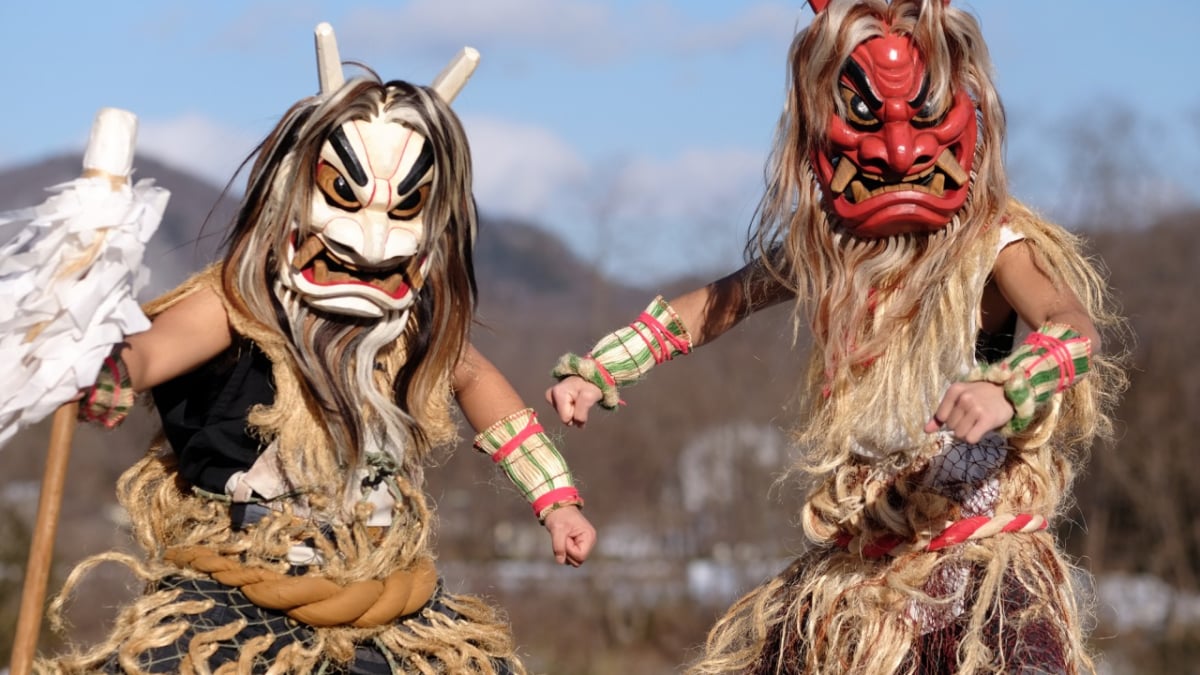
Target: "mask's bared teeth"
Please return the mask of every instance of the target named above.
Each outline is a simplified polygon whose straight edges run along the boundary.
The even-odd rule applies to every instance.
[[[324,250],[324,246],[320,239],[314,235],[310,235],[296,252],[293,259],[292,264],[296,269],[303,269],[309,264]]]
[[[400,272],[396,272],[380,280],[375,285],[390,295],[394,295],[397,290],[404,284],[404,275]]]
[[[840,160],[830,185],[830,188],[834,194],[841,194],[846,188],[850,181],[857,173],[857,168],[849,159],[843,156]]]
[[[966,185],[969,180],[969,176],[948,148],[937,158],[936,166],[943,171],[950,180],[960,187]]]
[[[946,174],[938,173],[933,176],[928,186],[931,193],[939,197],[943,196],[945,191]]]
[[[861,203],[870,198],[870,193],[861,181],[854,180],[851,184],[851,188],[855,203]]]
[[[329,271],[326,262],[322,259],[317,259],[313,264],[313,268],[314,272],[313,277],[315,282],[319,284],[324,284],[329,283]]]

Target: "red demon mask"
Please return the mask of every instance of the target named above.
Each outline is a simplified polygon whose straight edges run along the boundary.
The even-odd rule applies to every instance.
[[[948,106],[939,106],[929,96],[929,79],[923,59],[908,35],[889,35],[871,38],[856,47],[844,65],[839,84],[845,115],[835,114],[830,122],[828,148],[815,153],[814,162],[826,202],[845,228],[859,237],[878,238],[904,233],[936,231],[946,226],[966,201],[977,134],[976,110],[970,96],[960,89],[951,96]]]

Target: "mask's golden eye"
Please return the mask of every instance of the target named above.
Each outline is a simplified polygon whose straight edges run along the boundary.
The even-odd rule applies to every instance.
[[[876,127],[881,123],[864,100],[852,89],[843,85],[839,91],[845,106],[847,120],[852,124],[858,127],[867,129]]]
[[[362,206],[348,182],[334,166],[323,161],[318,164],[316,178],[316,184],[329,205],[347,211],[357,211]]]
[[[419,214],[424,207],[429,195],[431,184],[427,183],[420,186],[389,211],[388,215],[392,218],[402,220],[411,220]]]

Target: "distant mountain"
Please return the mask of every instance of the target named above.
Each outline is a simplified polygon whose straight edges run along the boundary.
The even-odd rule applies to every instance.
[[[526,303],[533,296],[568,306],[605,283],[593,265],[573,254],[563,242],[535,226],[510,219],[495,219],[484,216],[481,223],[475,259],[482,302]],[[135,162],[135,179],[150,178],[172,193],[162,222],[147,251],[146,260],[152,271],[151,285],[143,294],[146,299],[173,287],[217,256],[226,227],[234,215],[240,194],[222,195],[222,189],[190,173],[172,168],[152,158],[140,157]],[[46,188],[73,179],[80,174],[81,156],[62,155],[0,171],[0,211],[36,205],[47,198]]]

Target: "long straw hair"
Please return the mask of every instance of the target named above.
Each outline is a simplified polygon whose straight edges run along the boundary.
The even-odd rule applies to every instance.
[[[787,571],[744,596],[713,626],[703,656],[687,670],[693,674],[826,672],[916,673],[934,664],[964,673],[1002,673],[1030,664],[1071,673],[1094,670],[1084,643],[1070,569],[1049,533],[1001,536],[965,543],[952,551],[906,554],[873,562],[834,545],[843,532],[871,541],[893,536],[908,542],[949,515],[952,502],[925,484],[922,429],[948,384],[972,363],[981,296],[999,249],[1001,224],[1023,237],[1039,270],[1061,287],[1072,289],[1102,333],[1122,339],[1124,324],[1114,312],[1102,276],[1075,238],[1008,197],[1002,162],[1004,115],[991,78],[991,65],[978,26],[968,14],[937,0],[850,0],[831,3],[793,42],[789,58],[791,87],[767,170],[768,185],[746,253],[776,280],[795,292],[794,329],[809,321],[814,339],[797,442],[805,453],[796,469],[818,474],[800,516],[807,537],[817,545]],[[976,105],[979,129],[968,202],[942,232],[869,240],[856,238],[824,211],[810,158],[829,149],[825,127],[839,110],[838,79],[846,58],[862,40],[889,32],[909,35],[929,66],[932,97],[945,102],[954,91],[966,91]],[[1029,429],[1009,439],[1010,451],[998,473],[996,512],[1062,516],[1078,460],[1093,438],[1111,433],[1110,409],[1124,382],[1116,357],[1094,356],[1090,375],[1054,399]],[[943,612],[962,632],[942,642],[942,632],[922,633],[912,610]],[[884,461],[861,461],[850,454],[868,454]],[[962,585],[945,581],[966,572]],[[962,617],[949,609],[962,601]]]
[[[998,219],[1008,200],[1001,154],[1005,129],[1004,113],[992,80],[990,60],[977,23],[969,14],[935,0],[863,0],[854,3],[834,2],[794,39],[789,55],[789,91],[767,168],[767,186],[747,248],[747,256],[762,261],[767,272],[796,293],[794,322],[797,333],[805,319],[811,326],[814,342],[805,394],[807,414],[799,438],[816,470],[828,469],[851,452],[911,451],[922,435],[920,428],[948,383],[945,378],[968,365],[974,341],[974,318],[994,254]],[[971,190],[966,206],[943,230],[930,234],[902,234],[880,239],[863,239],[848,233],[824,208],[812,164],[814,153],[829,152],[828,123],[843,105],[837,92],[842,66],[861,41],[890,33],[909,35],[927,63],[932,99],[947,104],[957,90],[965,90],[976,105],[980,131],[972,168]]]
[[[477,296],[472,257],[477,218],[472,192],[470,155],[465,133],[451,108],[431,89],[399,81],[382,82],[372,72],[348,82],[330,95],[307,98],[294,105],[257,149],[245,199],[229,236],[222,284],[235,309],[284,339],[343,467],[358,467],[365,448],[381,446],[399,462],[413,452],[418,460],[428,449],[428,432],[423,426],[465,348]],[[279,283],[280,266],[286,263],[287,241],[296,226],[301,241],[311,230],[310,215],[319,150],[331,132],[350,120],[366,119],[375,115],[403,124],[425,137],[434,152],[436,170],[424,216],[426,226],[421,251],[430,258],[424,285],[410,310],[389,313],[381,319],[359,319],[316,310]],[[380,373],[379,354],[398,348],[404,349],[403,363],[395,373]]]

